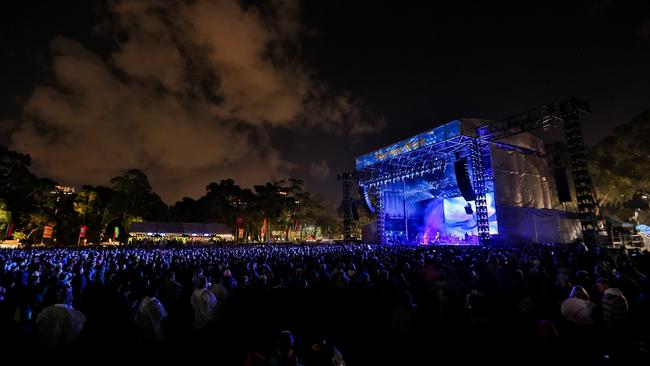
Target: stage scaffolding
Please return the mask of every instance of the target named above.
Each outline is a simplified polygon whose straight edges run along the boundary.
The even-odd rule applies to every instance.
[[[356,171],[351,175],[358,180],[362,201],[371,212],[377,213],[376,227],[380,243],[386,243],[386,198],[383,193],[387,186],[401,183],[404,215],[404,232],[409,240],[409,219],[406,204],[406,181],[425,177],[434,182],[427,193],[432,197],[451,197],[445,191],[453,192],[460,197],[458,182],[441,173],[463,158],[470,162],[467,174],[471,180],[474,199],[463,193],[469,207],[467,212],[471,211],[470,201],[474,201],[475,216],[478,239],[481,244],[487,244],[491,238],[487,194],[495,194],[495,184],[491,152],[492,147],[545,159],[544,150],[506,142],[508,138],[534,130],[562,124],[564,128],[569,150],[569,159],[578,200],[578,206],[583,238],[590,243],[594,241],[596,222],[599,218],[599,211],[586,164],[585,151],[578,119],[589,111],[588,103],[574,98],[569,98],[538,107],[529,111],[498,121],[476,120],[457,120],[403,141],[391,145],[356,159]],[[344,222],[349,232],[349,218]],[[349,191],[344,190],[344,196],[349,196]]]
[[[458,125],[458,134],[447,139],[427,145],[380,160],[373,164],[367,164],[356,171],[365,205],[373,212],[377,211],[377,232],[381,243],[386,242],[385,233],[385,222],[386,215],[384,198],[382,193],[385,186],[392,183],[402,182],[404,196],[406,191],[404,180],[420,177],[425,174],[434,174],[453,166],[453,162],[461,158],[470,158],[472,169],[472,180],[477,197],[475,201],[476,205],[478,236],[481,243],[485,244],[490,240],[489,227],[485,194],[486,190],[486,183],[491,189],[492,181],[492,175],[489,152],[489,145],[480,143],[475,137],[463,135],[460,121],[454,121],[439,128],[444,129],[451,125]],[[440,179],[441,190],[458,190],[455,181]],[[408,216],[404,207],[404,216],[406,236],[408,237]],[[409,141],[396,144],[407,146]],[[410,140],[418,141],[418,136]]]

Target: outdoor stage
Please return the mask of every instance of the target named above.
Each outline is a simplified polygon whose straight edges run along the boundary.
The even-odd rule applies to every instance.
[[[483,139],[476,129],[490,121],[465,119],[451,122],[413,137],[357,158],[356,167],[362,200],[369,211],[377,214],[377,221],[363,229],[363,241],[384,243],[466,245],[492,242],[520,242],[561,243],[573,241],[580,236],[581,226],[575,215],[562,210],[555,191],[554,179],[549,170],[542,141],[529,133],[522,133],[495,142]]]

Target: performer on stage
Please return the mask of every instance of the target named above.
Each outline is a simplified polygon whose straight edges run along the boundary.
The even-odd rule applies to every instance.
[[[429,239],[428,234],[428,232],[425,232],[423,235],[423,244],[428,244]]]
[[[440,241],[440,233],[441,232],[437,231],[435,236],[434,243],[439,243]]]

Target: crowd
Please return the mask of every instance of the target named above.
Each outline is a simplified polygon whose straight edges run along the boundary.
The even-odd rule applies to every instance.
[[[0,344],[25,357],[55,353],[73,357],[83,354],[118,356],[124,354],[195,357],[208,354],[224,365],[350,365],[413,364],[415,359],[471,361],[520,361],[524,363],[556,364],[566,360],[596,364],[632,364],[647,357],[650,329],[649,293],[650,253],[607,250],[583,245],[506,247],[331,245],[293,245],[79,248],[0,250]]]

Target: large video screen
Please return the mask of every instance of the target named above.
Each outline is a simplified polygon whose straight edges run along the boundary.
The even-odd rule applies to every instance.
[[[447,235],[453,236],[459,238],[463,238],[467,234],[477,236],[477,231],[476,208],[475,201],[470,201],[472,212],[470,215],[466,211],[467,201],[462,197],[447,198],[443,200],[445,225]],[[498,229],[494,196],[493,192],[486,193],[486,199],[488,210],[490,234],[498,234]]]

